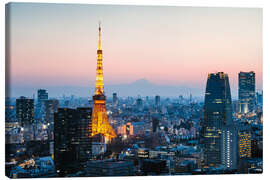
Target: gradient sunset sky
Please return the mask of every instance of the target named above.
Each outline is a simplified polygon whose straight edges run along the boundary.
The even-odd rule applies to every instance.
[[[230,85],[233,92],[237,92],[238,78],[238,71],[254,71],[256,75],[256,89],[262,90],[262,9],[254,8],[220,8],[149,6],[91,5],[23,3],[10,3],[10,79],[11,87],[25,87],[30,86],[36,88],[50,86],[90,86],[94,88],[96,68],[96,54],[98,39],[98,22],[101,21],[104,74],[104,84],[119,84],[130,83],[142,78],[146,79],[155,84],[164,85],[190,86],[196,88],[205,89],[208,73],[221,71],[229,73]]]

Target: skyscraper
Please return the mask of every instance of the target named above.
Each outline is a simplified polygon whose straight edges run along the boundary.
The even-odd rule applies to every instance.
[[[103,61],[102,57],[101,40],[101,28],[99,23],[99,37],[97,55],[97,59],[96,80],[96,84],[95,93],[93,97],[94,104],[93,108],[92,117],[92,123],[88,126],[91,126],[92,129],[91,134],[92,137],[96,135],[100,137],[100,134],[102,139],[104,136],[104,140],[101,140],[106,142],[116,137],[116,134],[114,130],[110,124],[108,120],[108,118],[106,110],[106,97],[104,93],[103,69],[103,65],[102,61]]]
[[[238,143],[235,142],[235,133],[232,122],[232,112],[231,95],[228,75],[222,72],[212,73],[208,75],[205,96],[204,112],[203,129],[203,137],[204,141],[203,145],[204,161],[204,165],[207,166],[216,167],[220,165],[225,165],[223,166],[228,167],[228,161],[235,161],[236,153],[235,145]],[[232,164],[229,164],[230,167],[236,167]],[[228,151],[233,154],[228,154]],[[233,162],[231,163],[237,163]]]
[[[138,110],[141,111],[143,110],[143,101],[141,97],[139,97],[136,101],[136,105]]]
[[[155,132],[156,132],[159,125],[159,121],[160,121],[158,117],[153,116],[152,119],[152,131]]]
[[[113,106],[117,106],[118,102],[117,93],[113,93]]]
[[[18,99],[16,99],[16,117],[20,125],[23,127],[27,125],[33,125],[34,121],[34,99],[30,99],[22,96]]]
[[[89,124],[91,124],[91,116],[92,110],[89,108],[79,108],[75,109],[63,108],[59,108],[57,113],[55,113],[54,118],[54,158],[56,170],[59,176],[64,176],[71,173],[74,173],[81,169],[85,168],[87,161],[91,158],[92,146],[90,135],[91,131],[89,128]]]
[[[24,141],[28,141],[33,140],[35,139],[34,134],[34,99],[29,99],[25,97],[22,96],[18,99],[16,99],[16,117],[19,123],[23,128],[23,133]]]
[[[38,104],[44,102],[42,101],[48,100],[48,95],[47,90],[43,89],[38,89]]]
[[[78,165],[78,159],[75,157],[78,157],[75,150],[76,148],[76,142],[74,136],[75,138],[76,130],[75,126],[76,120],[75,109],[61,108],[60,108],[56,114],[55,112],[54,119],[54,160],[56,171],[57,172],[59,176],[64,176],[69,173],[73,173],[77,171]]]
[[[40,120],[42,120],[43,117],[44,119],[44,101],[47,100],[48,100],[48,95],[47,90],[43,89],[38,89],[38,100],[35,112],[35,117]]]
[[[56,113],[59,106],[59,101],[56,99],[49,99],[51,100],[46,100],[44,101],[44,105],[45,111],[44,109],[45,115],[44,120],[45,120],[44,124],[45,123],[47,127],[48,138],[49,140],[53,139],[54,120],[54,113]]]
[[[91,108],[81,107],[79,108],[77,108],[77,113],[76,111],[77,117],[77,131],[76,135],[77,141],[79,145],[78,149],[79,153],[79,163],[82,168],[85,168],[87,162],[92,155],[92,141],[90,137],[89,137],[91,133],[91,129],[89,128],[89,124],[91,124],[91,120],[92,110]]]
[[[45,101],[44,100],[45,116],[45,122],[48,123],[53,123],[54,117],[54,113],[58,111],[57,110],[59,106],[59,101],[56,99],[50,99]]]
[[[250,112],[254,110],[255,100],[255,73],[252,71],[248,72],[241,72],[237,75],[239,75],[238,81],[239,85],[238,93],[239,99],[240,113],[245,113]]]
[[[160,107],[160,96],[156,95],[155,98],[155,105],[157,108]]]

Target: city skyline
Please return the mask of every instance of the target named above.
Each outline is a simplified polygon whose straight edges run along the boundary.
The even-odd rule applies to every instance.
[[[263,92],[260,85],[262,81],[261,36],[261,9],[241,8],[211,8],[140,6],[117,6],[60,4],[8,3],[6,7],[7,34],[9,35],[7,42],[5,117],[5,175],[10,178],[79,177],[114,176],[159,176],[219,174],[263,174]]]
[[[11,3],[10,31],[10,46],[11,50],[10,65],[10,83],[11,89],[24,88],[32,88],[34,93],[35,89],[59,86],[64,92],[64,86],[94,88],[96,59],[95,51],[97,44],[96,29],[100,19],[103,27],[104,66],[106,70],[104,74],[105,82],[108,86],[118,84],[128,84],[144,77],[153,84],[186,87],[200,91],[203,96],[208,73],[222,71],[228,74],[233,96],[237,97],[238,72],[243,71],[254,71],[256,75],[256,90],[262,90],[262,59],[261,55],[262,47],[261,39],[262,33],[262,10],[254,8],[213,8],[179,7],[133,6],[89,5],[34,4]],[[138,12],[146,16],[134,16]],[[19,23],[22,17],[25,23]],[[23,32],[18,31],[23,25]],[[31,13],[26,13],[30,7]],[[125,17],[120,22],[119,17]],[[32,12],[36,16],[30,16]],[[93,93],[89,91],[89,96]],[[11,92],[11,94],[19,94]]]

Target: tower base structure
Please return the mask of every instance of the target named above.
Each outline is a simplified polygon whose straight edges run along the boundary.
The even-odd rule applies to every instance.
[[[108,143],[112,140],[111,139],[116,137],[116,133],[115,133],[113,128],[112,127],[109,123],[106,108],[106,97],[103,95],[94,95],[93,98],[94,104],[92,114],[92,131],[91,136],[99,142]]]

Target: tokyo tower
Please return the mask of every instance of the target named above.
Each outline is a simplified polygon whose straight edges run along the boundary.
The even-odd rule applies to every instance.
[[[96,135],[101,135],[105,138],[105,142],[110,141],[111,139],[116,137],[116,134],[109,122],[108,119],[106,108],[106,97],[104,93],[104,89],[103,70],[103,61],[102,57],[101,40],[101,31],[100,22],[99,24],[99,38],[98,42],[97,59],[96,80],[95,95],[94,93],[93,100],[94,102],[92,114],[92,118],[91,129],[92,127],[91,133],[91,137],[95,136]]]

